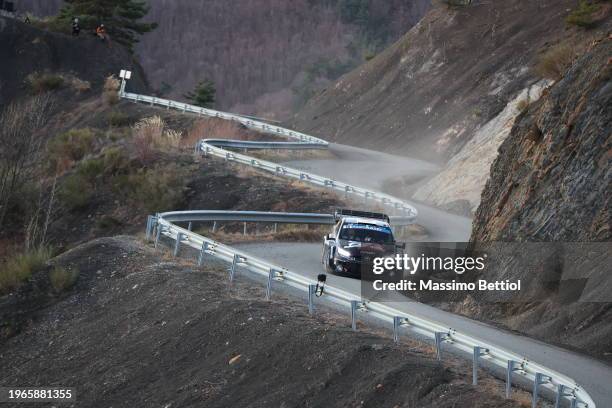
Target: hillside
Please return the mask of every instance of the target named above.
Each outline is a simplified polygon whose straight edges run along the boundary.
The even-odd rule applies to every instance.
[[[429,0],[297,0],[288,2],[283,0],[260,0],[237,3],[225,0],[185,1],[149,0],[151,9],[147,19],[159,23],[159,27],[142,38],[137,53],[154,87],[174,98],[181,98],[184,93],[192,90],[197,82],[207,78],[215,83],[217,90],[217,108],[248,113],[257,113],[279,118],[286,118],[311,95],[313,91],[359,64],[398,38],[420,19],[429,6]],[[21,8],[41,13],[51,11],[49,5],[30,0],[21,0]]]
[[[137,61],[125,50],[119,46],[109,47],[90,36],[82,36],[77,39],[64,35],[41,30],[12,19],[0,17],[0,40],[3,44],[0,48],[0,81],[0,105],[6,104],[18,96],[28,95],[28,91],[25,81],[28,75],[36,73],[52,73],[75,77],[90,84],[90,89],[76,99],[100,92],[106,78],[113,74],[117,75],[121,69],[132,69],[135,74],[130,86],[133,90],[148,91],[145,74]]]
[[[569,48],[586,43],[596,30],[588,31],[567,26],[563,19],[577,6],[575,0],[513,1],[473,2],[471,6],[452,8],[441,6],[433,9],[401,39],[372,60],[343,77],[316,96],[295,116],[293,123],[298,129],[313,132],[334,141],[448,163],[447,168],[437,177],[416,191],[414,198],[442,207],[457,206],[475,210],[499,145],[509,133],[522,100],[537,100],[547,83],[535,68],[544,52],[559,44],[566,44]],[[609,8],[605,5],[599,18],[604,18]],[[598,36],[606,29],[600,26]]]
[[[264,301],[264,287],[239,274],[233,285],[228,287],[226,269],[216,264],[197,269],[192,263],[172,259],[132,238],[117,237],[96,240],[76,248],[53,260],[53,264],[80,271],[79,279],[72,289],[59,294],[51,290],[44,273],[38,274],[27,287],[10,297],[0,298],[0,320],[12,322],[1,330],[0,385],[28,384],[32,386],[66,385],[76,387],[78,407],[131,407],[135,406],[184,407],[404,407],[436,408],[467,407],[509,408],[523,406],[518,401],[528,401],[528,395],[517,390],[515,400],[502,399],[503,383],[483,373],[478,387],[471,386],[471,368],[448,355],[443,363],[437,362],[429,346],[413,342],[395,345],[390,337],[364,330],[353,332],[347,316],[320,309],[315,317],[310,316],[304,303],[287,297],[277,290],[272,301]]]

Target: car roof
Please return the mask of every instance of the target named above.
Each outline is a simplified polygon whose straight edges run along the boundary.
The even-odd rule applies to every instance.
[[[377,219],[368,218],[362,217],[343,217],[344,222],[347,223],[362,223],[375,225],[380,226],[389,226],[388,222]]]

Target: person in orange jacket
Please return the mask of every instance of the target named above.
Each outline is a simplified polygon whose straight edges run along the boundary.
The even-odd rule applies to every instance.
[[[107,33],[104,24],[100,24],[96,29],[96,35],[103,41],[107,40]]]

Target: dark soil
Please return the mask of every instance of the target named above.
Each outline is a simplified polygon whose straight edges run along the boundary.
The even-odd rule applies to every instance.
[[[394,346],[390,339],[364,332],[352,333],[346,318],[322,312],[315,317],[309,316],[304,305],[277,294],[272,302],[263,301],[263,288],[249,285],[241,278],[228,289],[225,271],[218,268],[200,270],[158,255],[132,238],[119,237],[96,240],[63,254],[55,263],[79,269],[80,275],[75,286],[62,296],[48,295],[42,285],[26,285],[17,293],[0,299],[2,321],[19,319],[21,328],[0,341],[1,386],[68,386],[76,388],[78,407],[121,407],[144,406],[178,407],[514,407],[517,403],[494,396],[483,386],[477,389],[465,383],[469,376],[469,368],[447,362],[443,365],[435,361],[430,353],[415,351],[407,345]],[[491,380],[493,387],[501,386]]]

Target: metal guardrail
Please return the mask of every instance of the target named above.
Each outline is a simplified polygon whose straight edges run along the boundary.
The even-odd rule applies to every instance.
[[[393,326],[393,339],[398,342],[402,330],[411,331],[434,340],[437,358],[441,360],[443,344],[473,355],[473,383],[477,385],[479,364],[484,361],[506,371],[506,398],[511,396],[512,383],[515,378],[525,379],[533,383],[532,406],[536,407],[542,388],[556,394],[555,407],[561,407],[562,401],[569,401],[572,408],[595,408],[595,403],[586,391],[571,378],[519,355],[435,322],[393,308],[381,303],[365,300],[353,294],[327,284],[324,293],[325,297],[350,309],[352,326],[355,331],[358,312],[365,312]],[[229,274],[230,281],[234,280],[236,269],[239,267],[267,278],[266,298],[271,298],[274,281],[308,292],[309,312],[314,313],[314,298],[315,282],[299,274],[195,233],[189,229],[178,226],[175,222],[228,221],[273,222],[328,224],[333,216],[324,214],[297,214],[219,211],[186,211],[165,213],[147,217],[146,240],[154,238],[156,247],[162,235],[175,242],[174,255],[178,255],[182,246],[190,247],[199,252],[198,265],[202,265],[209,256],[231,263]],[[219,141],[203,140],[197,146],[202,152],[303,180],[305,176],[314,184],[342,189],[347,193],[362,194],[366,200],[372,198],[407,213],[399,221],[416,218],[416,210],[411,211],[411,207],[392,197],[379,193],[369,198],[370,191],[357,187],[351,186],[331,180],[224,150],[216,146]],[[194,113],[231,120],[236,120],[251,128],[282,135],[305,142],[326,146],[327,142],[317,138],[234,115],[158,98],[122,92],[124,98]]]
[[[228,120],[236,121],[251,129],[298,140],[297,142],[274,142],[236,141],[220,139],[204,139],[198,142],[196,149],[204,154],[221,158],[229,162],[234,162],[315,185],[343,192],[347,196],[351,195],[363,199],[364,203],[378,203],[402,215],[416,219],[418,212],[412,205],[390,195],[356,186],[307,172],[280,165],[273,162],[257,159],[253,157],[224,149],[219,146],[234,148],[281,149],[324,149],[328,148],[328,142],[315,137],[291,130],[257,121],[241,116],[160,98],[125,92],[120,92],[121,97],[133,101],[175,109],[185,112]]]

